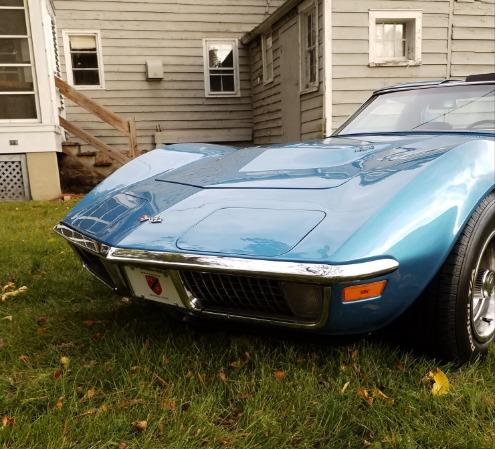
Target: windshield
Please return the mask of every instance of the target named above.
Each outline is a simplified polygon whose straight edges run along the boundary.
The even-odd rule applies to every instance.
[[[386,92],[373,97],[334,134],[338,135],[349,134],[394,132],[411,131],[482,131],[495,132],[495,85],[470,84],[472,85],[446,85],[400,91]]]

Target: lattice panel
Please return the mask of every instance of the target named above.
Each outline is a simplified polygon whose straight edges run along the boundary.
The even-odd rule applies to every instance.
[[[0,201],[19,200],[25,200],[27,197],[23,175],[22,161],[10,161],[0,160]]]

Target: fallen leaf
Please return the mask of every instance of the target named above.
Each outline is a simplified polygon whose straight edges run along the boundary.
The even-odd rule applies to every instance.
[[[11,282],[9,282],[4,286],[3,286],[2,290],[2,294],[8,291],[16,290],[15,289],[15,283]]]
[[[224,372],[220,370],[220,371],[217,372],[217,377],[224,382],[226,382],[226,376]]]
[[[235,368],[239,368],[246,364],[250,357],[250,356],[249,352],[245,352],[243,356],[238,360],[231,363],[230,364],[231,367]]]
[[[89,391],[88,389],[87,395],[86,393],[88,399],[92,399],[94,397],[95,393],[95,389],[93,386]]]
[[[285,372],[281,370],[278,370],[274,372],[274,374],[277,380],[282,381],[285,377]]]
[[[132,426],[138,430],[141,431],[145,430],[147,427],[147,421],[145,420],[136,420],[131,423]]]
[[[2,318],[2,320],[11,321],[13,320],[13,316],[9,315],[11,316],[6,316]]]
[[[39,326],[43,326],[47,324],[48,322],[48,318],[44,316],[42,316],[37,319],[37,322]]]
[[[62,370],[60,369],[56,369],[58,370],[54,371],[53,375],[55,379],[61,378],[60,377],[62,374]]]
[[[128,447],[128,443],[124,442],[120,442],[118,446],[118,449],[126,449]]]
[[[21,355],[20,357],[19,355],[19,360],[20,360],[26,363],[29,361],[29,357],[26,355]]]
[[[68,366],[70,362],[70,358],[66,356],[62,356],[60,359],[60,363],[64,366],[66,367]]]
[[[1,296],[1,300],[3,303],[6,299],[17,296],[22,293],[23,293],[28,290],[28,287],[27,286],[23,286],[16,290],[11,291],[7,291],[7,292],[2,294]]]
[[[172,399],[164,398],[162,402],[163,408],[167,410],[174,410],[176,407],[176,401]]]
[[[449,382],[447,377],[438,367],[433,374],[433,379],[434,383],[432,387],[432,395],[444,395],[448,393],[449,389]]]
[[[74,418],[77,419],[83,418],[83,417],[95,414],[99,412],[99,409],[97,408],[92,408],[83,413],[75,416]]]
[[[49,335],[49,333],[46,328],[42,327],[41,327],[37,329],[37,333],[40,335],[45,336]]]
[[[101,321],[97,320],[83,320],[83,322],[85,325],[92,326],[90,325],[101,323]]]
[[[350,384],[349,380],[348,383],[347,381],[341,389],[340,392],[342,395],[346,390]]]
[[[166,357],[163,357],[162,361],[163,365],[168,365],[170,364],[170,360]]]
[[[63,406],[63,403],[62,402],[64,398],[62,397],[58,399],[56,406],[58,410],[61,410]]]
[[[10,427],[14,426],[14,421],[15,421],[13,417],[10,417],[5,415],[2,420],[2,429],[9,426]]]
[[[374,397],[376,397],[385,402],[392,404],[394,403],[394,399],[391,398],[384,394],[380,389],[376,388],[375,389],[373,393],[374,393]]]
[[[374,398],[370,395],[366,389],[362,387],[359,387],[357,390],[358,393],[361,397],[367,404],[371,406],[373,403]]]

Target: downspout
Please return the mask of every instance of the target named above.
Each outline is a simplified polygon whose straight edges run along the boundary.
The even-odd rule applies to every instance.
[[[453,36],[453,27],[454,5],[454,0],[450,0],[449,9],[448,33],[447,50],[447,58],[446,75],[446,79],[453,77],[451,71],[452,62],[452,58]]]
[[[332,113],[333,93],[332,70],[332,4],[332,0],[323,0],[323,21],[324,28],[323,37],[324,41],[323,68],[324,73],[323,92],[323,132],[324,136],[329,136],[332,132],[332,124],[333,118]]]

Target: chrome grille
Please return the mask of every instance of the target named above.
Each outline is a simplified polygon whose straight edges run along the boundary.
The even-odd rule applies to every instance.
[[[279,281],[271,279],[228,274],[193,271],[181,271],[181,276],[185,286],[194,297],[199,300],[201,308],[210,311],[260,317],[259,316],[284,319],[296,319],[285,298]]]

